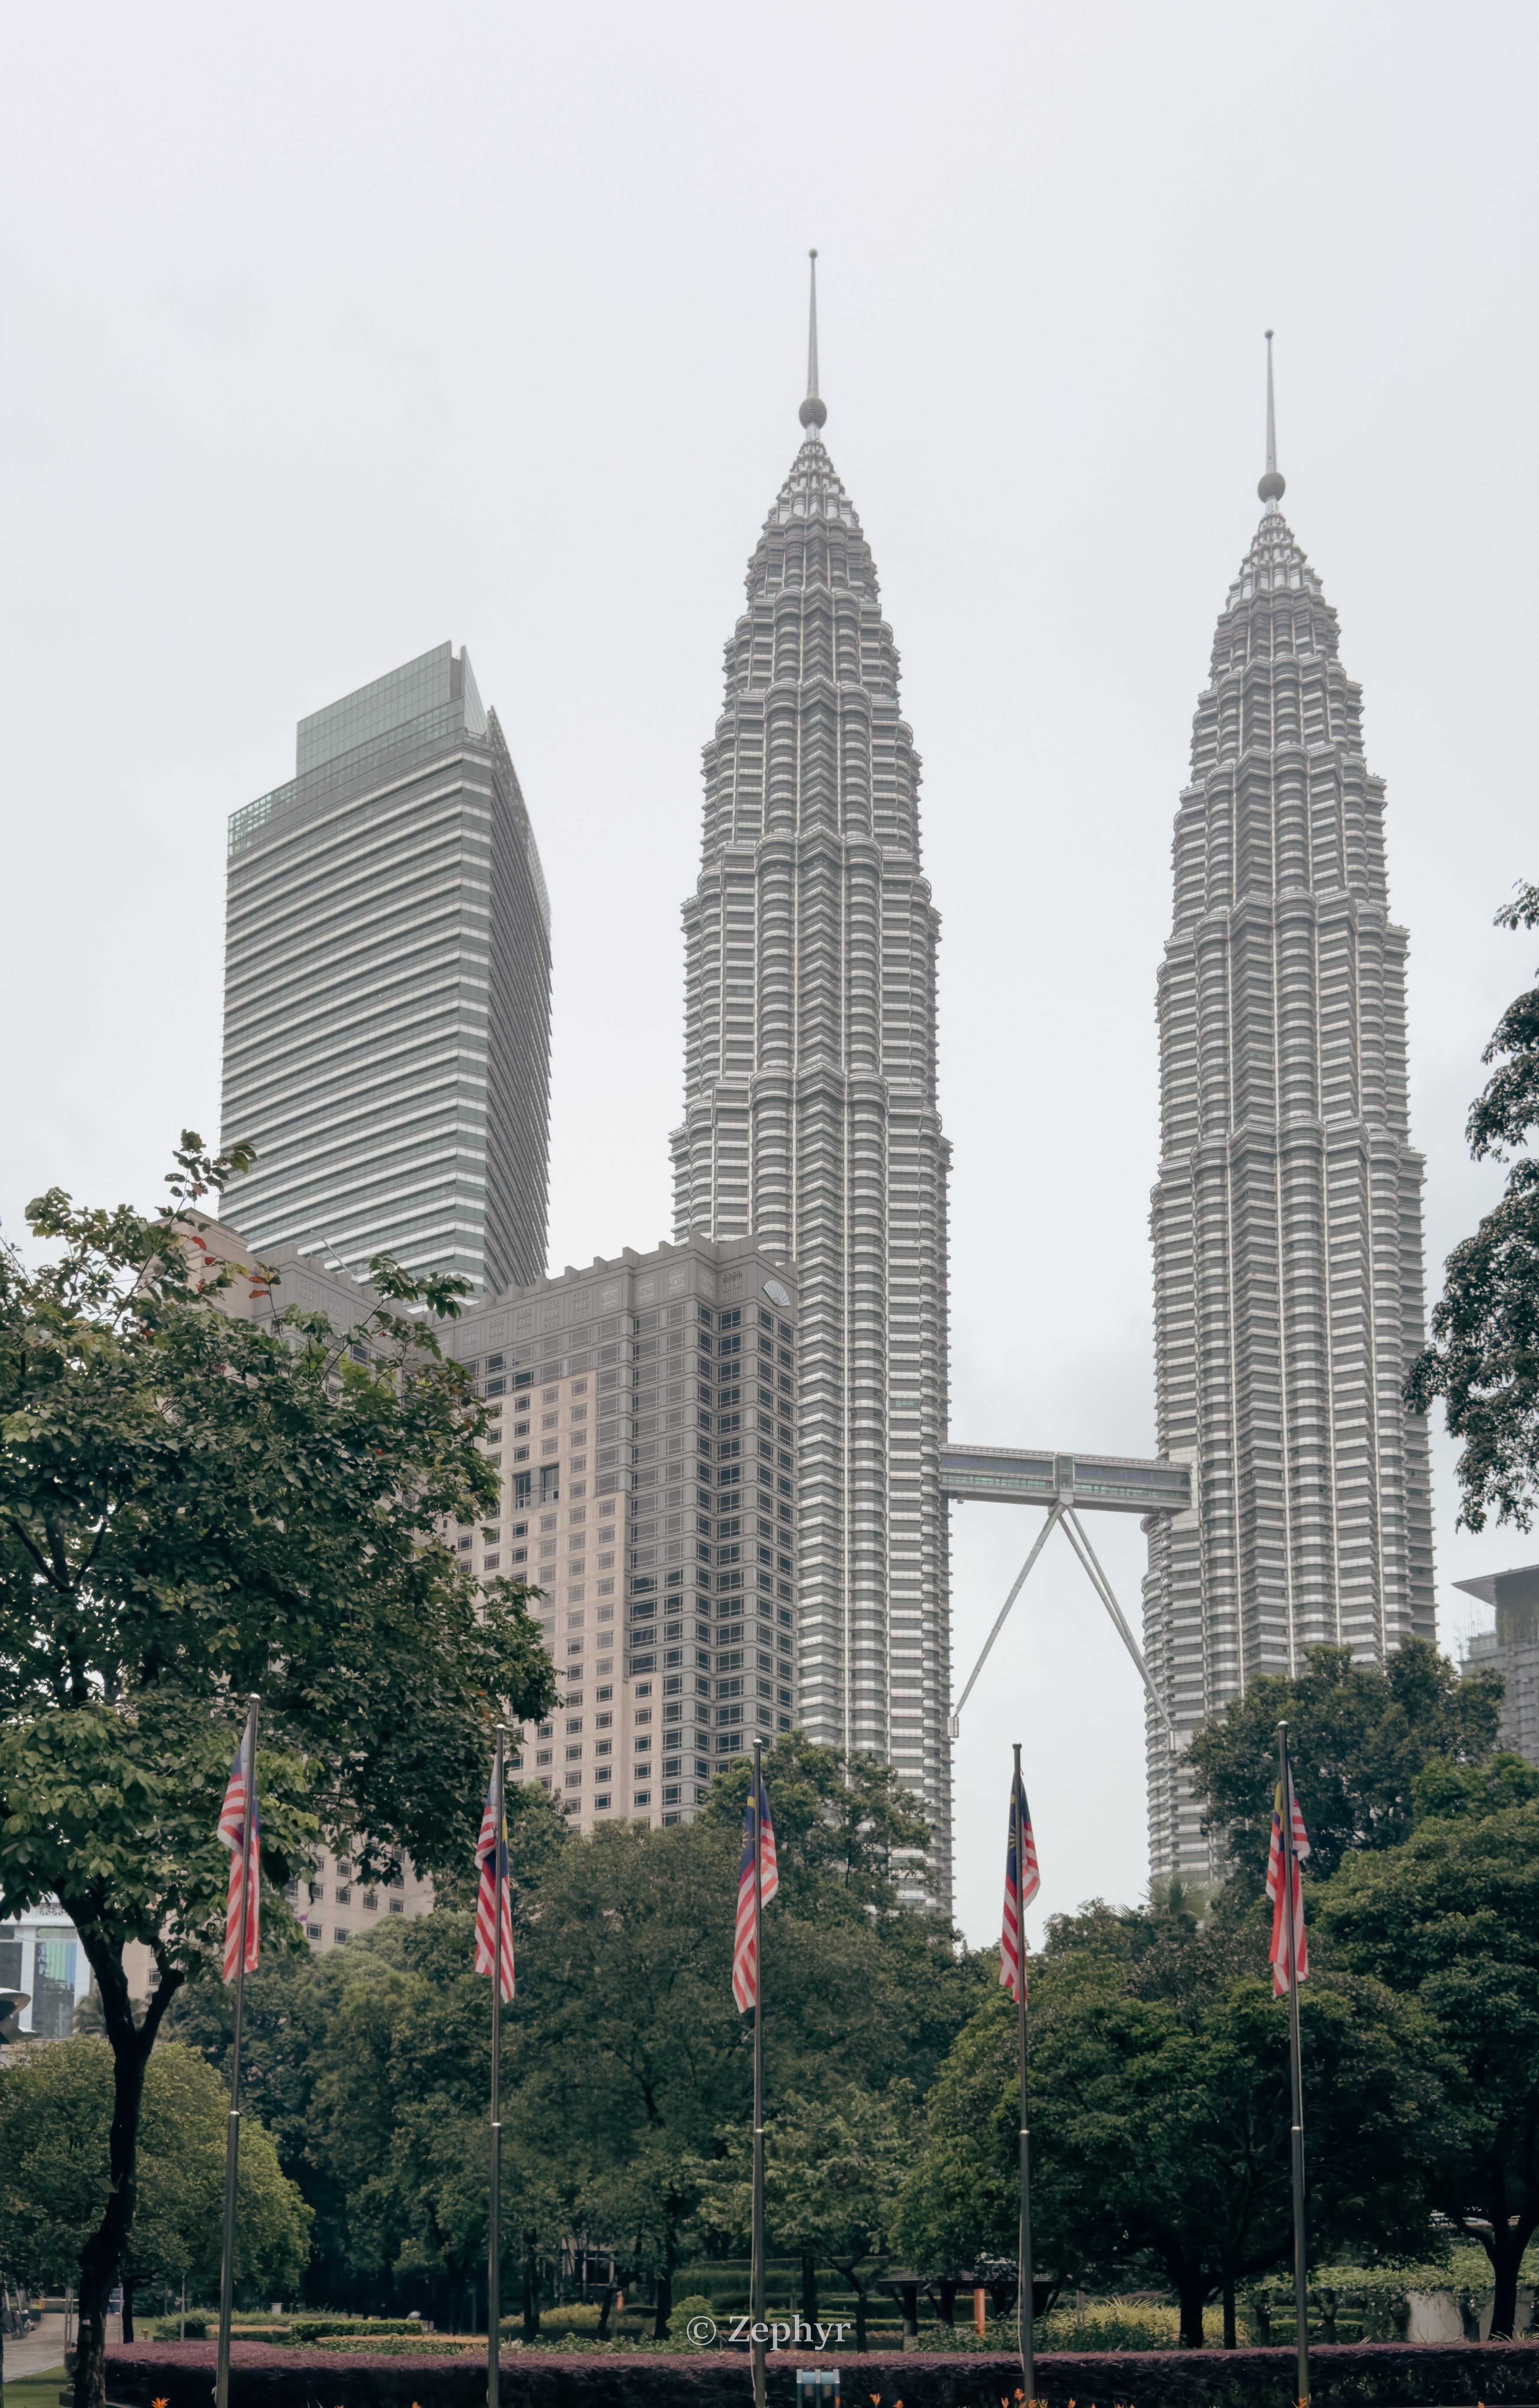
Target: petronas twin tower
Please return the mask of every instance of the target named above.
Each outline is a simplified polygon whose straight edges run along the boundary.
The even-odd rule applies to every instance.
[[[1375,1657],[1433,1627],[1428,1433],[1401,1403],[1400,1381],[1423,1335],[1421,1161],[1408,1142],[1403,931],[1388,919],[1381,786],[1363,760],[1359,695],[1340,666],[1334,613],[1280,512],[1269,368],[1269,454],[1260,526],[1222,612],[1175,828],[1173,924],[1158,982],[1163,1139],[1153,1203],[1158,1448],[1194,1469],[1191,1512],[1151,1522],[1143,1619],[1148,1666],[1182,1741],[1260,1673],[1287,1670],[1321,1640]],[[749,563],[746,608],[726,648],[726,703],[705,756],[703,866],[684,910],[688,967],[684,1121],[673,1137],[676,1235],[754,1236],[795,1259],[800,1282],[798,1722],[813,1739],[888,1756],[921,1799],[935,1839],[905,1893],[950,1905],[949,1590],[941,1460],[947,1404],[947,1147],[936,1105],[936,911],[920,862],[917,754],[899,704],[898,656],[860,521],[822,441],[814,310],[804,439]],[[1153,1710],[1149,1749],[1152,1870],[1207,1871],[1211,1849]]]
[[[725,707],[706,752],[703,867],[684,911],[687,951],[685,1122],[674,1135],[675,1235],[755,1236],[795,1258],[800,1279],[799,1724],[814,1741],[888,1756],[921,1799],[934,1834],[931,1868],[915,1865],[911,1893],[949,1904],[950,1784],[945,1723],[948,1632],[947,1536],[938,1472],[946,1401],[946,1148],[936,1104],[936,950],[940,924],[919,861],[918,758],[899,705],[898,656],[860,521],[822,441],[814,307],[803,441],[749,564],[746,608],[727,646]]]
[[[1149,1525],[1150,1567],[1144,1586],[1146,1658],[1182,1741],[1259,1675],[1300,1666],[1308,1646],[1330,1641],[1378,1660],[1408,1637],[1434,1637],[1430,1463],[1426,1423],[1404,1410],[1400,1385],[1423,1340],[1422,1158],[1409,1145],[1404,969],[1408,938],[1388,917],[1382,783],[1367,770],[1359,694],[1339,661],[1336,617],[1280,509],[1269,339],[1267,468],[1259,487],[1264,515],[1218,621],[1210,678],[1193,722],[1192,771],[1174,823],[1174,919],[1158,981],[1162,1154],[1152,1203],[1159,1452],[1194,1467],[1194,1511]],[[1148,1743],[1153,1870],[1206,1872],[1215,1860],[1161,1728],[1151,1716]]]

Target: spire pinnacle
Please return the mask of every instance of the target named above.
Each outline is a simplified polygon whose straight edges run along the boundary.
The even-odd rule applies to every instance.
[[[814,247],[809,253],[811,267],[808,374],[807,394],[798,413],[801,425],[810,431],[822,428],[827,419],[827,408],[819,394],[815,265],[817,251]]]
[[[1277,470],[1273,361],[1273,329],[1265,332],[1267,350],[1267,408],[1265,472],[1258,486],[1259,496],[1266,505],[1274,506],[1286,491],[1286,480]]]

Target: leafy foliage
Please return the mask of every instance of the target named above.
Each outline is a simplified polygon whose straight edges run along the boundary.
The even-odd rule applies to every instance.
[[[1287,2249],[1291,2216],[1287,2008],[1243,1961],[1261,1956],[1261,1935],[1207,1930],[1176,1918],[1093,1908],[1085,1918],[1058,1918],[1049,1954],[1032,1976],[1028,2084],[1033,2146],[1033,2224],[1039,2266],[1095,2282],[1152,2263],[1178,2295],[1188,2346],[1201,2346],[1202,2303],[1220,2288],[1230,2306],[1239,2282],[1270,2269]],[[1311,2145],[1311,2214],[1316,2230],[1380,2245],[1404,2228],[1418,2233],[1426,2222],[1415,2177],[1418,2149],[1438,2101],[1426,2070],[1427,2023],[1374,1982],[1316,1974],[1303,2001],[1302,2028]],[[1015,2249],[1017,2087],[1014,2012],[1002,1993],[987,2000],[961,2036],[929,2099],[928,2137],[905,2191],[899,2230],[919,2262],[939,2272]]]
[[[1384,1666],[1354,1662],[1349,1648],[1310,1648],[1307,1671],[1296,1676],[1262,1675],[1198,1733],[1187,1751],[1195,1794],[1206,1806],[1204,1828],[1221,1834],[1247,1899],[1262,1887],[1277,1770],[1277,1721],[1287,1719],[1292,1773],[1311,1845],[1310,1878],[1324,1881],[1350,1853],[1395,1845],[1409,1834],[1415,1816],[1415,1782],[1426,1766],[1440,1757],[1485,1759],[1495,1745],[1502,1694],[1501,1675],[1485,1672],[1465,1681],[1429,1643],[1414,1640],[1394,1652]]]
[[[0,2073],[0,2224],[5,2228],[7,2266],[16,2276],[52,2287],[70,2282],[80,2250],[99,2223],[109,2188],[108,2137],[114,2093],[112,2053],[102,2039],[86,2036],[27,2051]],[[156,2050],[147,2070],[139,2142],[139,2200],[125,2272],[136,2283],[187,2281],[194,2294],[218,2289],[228,2091],[209,2068],[185,2046],[166,2045]],[[269,2289],[290,2289],[306,2260],[309,2212],[280,2168],[272,2140],[257,2117],[243,2114],[237,2190],[237,2277]]]
[[[1539,1799],[1509,1807],[1471,1783],[1460,1797],[1429,1784],[1429,1803],[1455,1810],[1428,1816],[1398,1848],[1348,1859],[1315,1906],[1316,1918],[1345,1961],[1413,2000],[1435,2029],[1448,2112],[1436,2125],[1429,2196],[1456,2227],[1470,2221],[1491,2260],[1496,2290],[1492,2332],[1512,2333],[1518,2267],[1529,2242],[1539,2229]]]
[[[794,2095],[778,2101],[766,2139],[765,2220],[771,2247],[794,2251],[841,2271],[856,2293],[856,2346],[863,2347],[871,2285],[892,2255],[899,2204],[910,2159],[915,2106],[912,2085],[899,2081],[883,2092],[853,2086],[841,2097],[815,2099]],[[752,2128],[742,2124],[720,2135],[722,2154],[713,2163],[698,2166],[702,2227],[729,2248],[747,2246],[752,2218]]]
[[[730,1955],[742,1806],[742,1774],[690,1826],[660,1830],[620,1823],[579,1838],[533,1786],[510,1793],[518,1999],[502,2022],[504,2272],[529,2274],[569,2230],[592,2229],[616,2247],[626,2279],[656,2283],[660,2326],[683,2241],[752,2102],[752,2028],[731,2000]],[[455,2312],[485,2255],[488,1985],[473,1976],[468,1908],[443,1906],[310,1962],[265,1968],[247,1984],[243,2076],[316,2213],[317,2282],[337,2298],[370,2277],[433,2299],[435,2314]],[[891,2076],[922,2089],[942,2061],[987,1975],[935,1918],[877,1903],[891,1897],[883,1851],[915,1830],[905,1810],[885,1824],[885,1769],[848,1768],[855,1803],[845,1802],[842,1759],[792,1740],[765,1758],[782,1868],[782,1892],[765,1918],[767,2081],[778,2125],[790,2101],[820,2101],[859,2120],[852,2096],[885,2095]],[[227,2008],[207,1991],[179,2001],[170,2027],[223,2063],[229,2044]],[[841,1819],[822,1813],[826,1787]]]
[[[1412,1411],[1425,1413],[1435,1397],[1444,1397],[1450,1432],[1464,1442],[1457,1469],[1463,1495],[1459,1524],[1478,1532],[1494,1508],[1498,1523],[1530,1529],[1539,1489],[1539,1160],[1529,1156],[1512,1165],[1503,1198],[1446,1260],[1445,1291],[1432,1312],[1431,1343],[1410,1369],[1403,1393]],[[1481,1059],[1501,1064],[1472,1108],[1466,1131],[1474,1158],[1504,1161],[1539,1128],[1539,986],[1518,996],[1503,1015]],[[1514,929],[1539,926],[1539,887],[1525,883],[1515,901],[1497,913],[1497,924]]]
[[[216,1260],[198,1204],[252,1158],[243,1146],[213,1158],[185,1131],[163,1211],[79,1210],[56,1188],[28,1207],[30,1227],[55,1249],[37,1269],[0,1249],[0,1914],[15,1915],[52,1892],[68,1911],[94,1975],[115,2068],[108,2199],[81,2258],[81,2408],[101,2408],[101,2314],[135,2215],[135,2140],[149,2050],[172,1996],[218,1965],[228,1859],[216,1836],[219,1803],[249,1691],[262,1695],[266,1745],[258,1760],[266,1874],[276,1884],[300,1869],[316,1831],[352,1844],[365,1877],[396,1845],[429,1869],[472,1845],[496,1700],[522,1718],[552,1701],[553,1676],[518,1586],[467,1582],[438,1535],[439,1523],[493,1508],[496,1481],[476,1443],[485,1425],[466,1378],[408,1306],[438,1315],[458,1310],[456,1282],[417,1282],[382,1257],[372,1268],[381,1301],[353,1330],[335,1332],[324,1315],[280,1310],[271,1274]],[[131,2001],[122,1952],[136,1942],[151,1952],[159,1981],[139,2019]],[[280,1945],[288,1919],[276,1894],[267,1901],[268,1943]]]

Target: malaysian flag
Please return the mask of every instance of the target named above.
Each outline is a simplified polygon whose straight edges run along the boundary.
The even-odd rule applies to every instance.
[[[248,1757],[253,1735],[249,1722],[230,1771],[218,1825],[218,1837],[230,1852],[223,1980],[227,1985],[236,1979],[240,1951],[240,1930],[243,1870],[246,1859],[244,1838]],[[260,1940],[260,1820],[253,1780],[252,1784],[252,1828],[250,1853],[251,1890],[246,1936],[244,1970],[254,1971],[258,1965]]]
[[[1274,1996],[1287,1996],[1289,1987],[1289,1952],[1284,1899],[1285,1870],[1282,1822],[1282,1783],[1274,1790],[1265,1893],[1273,1909],[1269,1960],[1272,1964]],[[1308,1950],[1302,1903],[1300,1861],[1312,1852],[1290,1775],[1288,1781],[1293,1861],[1292,1938],[1291,1952],[1296,1958],[1298,1980],[1308,1978]]]
[[[501,1935],[501,1997],[504,2003],[511,2002],[515,1990],[505,1808],[498,1831],[495,1804],[497,1777],[495,1769],[489,1785],[476,1853],[480,1868],[475,1932],[475,1972],[494,1978],[496,1971],[497,1914],[500,1905]]]
[[[1018,2002],[1025,1995],[1024,1911],[1040,1887],[1040,1872],[1028,1806],[1017,1764],[1012,1784],[1000,1954],[1000,1982]]]
[[[758,1973],[755,1928],[755,1815],[752,1787],[745,1807],[743,1851],[741,1861],[732,1971],[732,1992],[741,2012],[757,2003]],[[760,1829],[760,1903],[768,1907],[778,1891],[777,1855],[766,1785],[760,1776],[758,1819]]]

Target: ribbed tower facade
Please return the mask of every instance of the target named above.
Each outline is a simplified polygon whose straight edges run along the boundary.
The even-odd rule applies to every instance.
[[[496,714],[482,708],[467,654],[446,642],[298,724],[295,779],[233,814],[229,830],[223,1137],[255,1142],[255,1167],[225,1190],[223,1211],[259,1254],[288,1246],[358,1269],[384,1252],[415,1272],[453,1272],[488,1293],[540,1276],[546,1259],[551,911],[532,824]]]
[[[794,1258],[799,1277],[798,1723],[813,1740],[889,1756],[919,1797],[934,1835],[929,1869],[913,1866],[907,1892],[950,1905],[951,1804],[946,1714],[949,1641],[946,1524],[939,1485],[939,1446],[946,1426],[946,1148],[936,1102],[936,913],[920,862],[917,754],[899,705],[899,659],[861,524],[823,443],[814,360],[801,445],[749,564],[746,607],[726,649],[726,704],[706,753],[701,876],[684,909],[687,976],[684,1123],[673,1136],[676,1235],[748,1236]]]
[[[1174,823],[1174,920],[1158,982],[1162,1115],[1160,1168],[1153,1197],[1159,1450],[1195,1467],[1192,1512],[1149,1525],[1144,1649],[1182,1741],[1259,1675],[1302,1666],[1308,1646],[1330,1641],[1370,1661],[1435,1627],[1427,1425],[1403,1408],[1401,1381],[1424,1339],[1422,1157],[1411,1148],[1407,1104],[1405,933],[1388,916],[1382,785],[1364,761],[1360,695],[1339,661],[1336,615],[1278,507],[1283,490],[1271,437],[1262,520],[1218,621],[1210,680],[1195,714],[1191,775]],[[1148,1740],[1152,1866],[1156,1874],[1217,1869],[1167,1738],[1151,1713]]]

